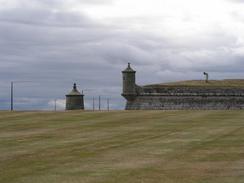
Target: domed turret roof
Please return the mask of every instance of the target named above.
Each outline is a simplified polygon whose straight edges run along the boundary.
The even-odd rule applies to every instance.
[[[68,94],[66,95],[69,96],[80,96],[84,94],[82,94],[77,90],[77,86],[76,83],[74,83],[72,91]]]
[[[135,71],[131,68],[130,63],[128,63],[128,67],[122,72],[137,72]]]

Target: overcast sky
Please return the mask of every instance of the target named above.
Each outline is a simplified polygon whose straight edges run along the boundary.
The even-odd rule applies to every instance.
[[[244,78],[244,0],[119,0],[0,0],[0,109],[9,109],[10,81],[33,81],[26,83],[15,83],[15,109],[53,109],[53,99],[58,99],[58,109],[63,109],[65,96],[71,89],[74,82],[77,82],[79,89],[84,91],[86,95],[86,106],[90,108],[92,97],[101,95],[104,99],[110,97],[113,109],[123,109],[125,100],[121,97],[121,71],[126,67],[127,62],[131,62],[133,67],[137,72],[137,84],[149,84],[180,80],[203,79],[202,71],[210,72],[210,79]]]

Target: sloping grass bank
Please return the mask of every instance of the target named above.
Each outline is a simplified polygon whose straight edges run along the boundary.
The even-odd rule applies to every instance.
[[[0,112],[0,183],[89,183],[93,182],[104,183],[189,183],[193,182],[202,183],[240,183],[244,181],[244,111],[126,111],[104,112],[75,112]]]

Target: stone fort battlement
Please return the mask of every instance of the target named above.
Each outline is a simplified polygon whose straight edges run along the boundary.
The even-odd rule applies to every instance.
[[[123,75],[123,91],[122,96],[126,98],[127,101],[125,109],[130,110],[170,110],[193,109],[219,110],[230,109],[244,109],[244,80],[231,80],[209,81],[207,84],[203,81],[194,81],[180,82],[165,84],[161,84],[142,86],[138,86],[136,83],[136,72],[131,67],[129,63],[128,66],[122,73]]]

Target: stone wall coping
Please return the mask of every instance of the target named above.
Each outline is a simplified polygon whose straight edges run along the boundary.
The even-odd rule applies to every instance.
[[[138,95],[136,96],[239,96],[244,97],[244,93],[224,93],[226,94],[220,93],[141,93]]]

